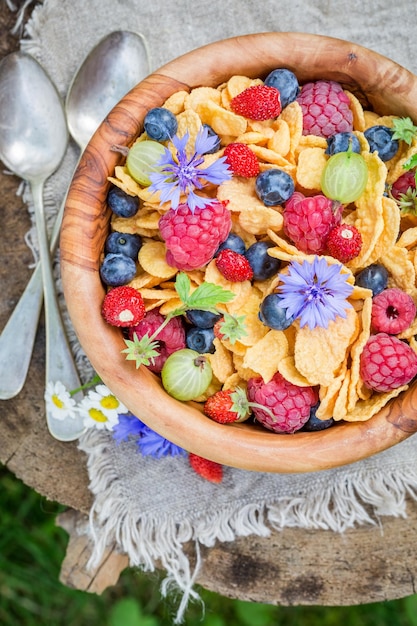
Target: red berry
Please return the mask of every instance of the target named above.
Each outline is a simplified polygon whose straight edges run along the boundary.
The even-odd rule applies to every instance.
[[[409,189],[414,191],[416,188],[416,179],[415,181],[416,174],[416,170],[412,169],[407,171],[398,178],[393,184],[391,188],[391,193],[393,197],[397,200],[399,200],[401,195],[406,195]]]
[[[160,372],[166,360],[170,354],[186,347],[186,340],[185,331],[181,317],[173,317],[163,329],[158,334],[156,338],[158,342],[158,355],[147,368],[156,373]],[[129,329],[129,337],[132,341],[135,333],[140,340],[146,333],[150,337],[155,333],[165,320],[165,317],[155,309],[146,313],[144,319],[137,324]]]
[[[224,149],[224,154],[226,162],[230,167],[234,175],[248,178],[256,176],[260,171],[258,160],[254,153],[246,144],[240,143],[231,143]]]
[[[216,422],[224,424],[247,420],[251,412],[249,403],[245,392],[241,387],[236,390],[230,389],[218,391],[207,399],[204,406],[204,413]]]
[[[160,233],[165,242],[167,250],[166,259],[169,264],[181,270],[191,270],[200,268],[207,264],[213,257],[220,244],[227,238],[231,228],[231,221],[230,212],[224,203],[214,200],[211,204],[202,209],[196,208],[193,214],[187,204],[180,204],[176,210],[170,209],[159,219],[159,227]]]
[[[297,100],[301,107],[303,114],[303,135],[310,134],[321,136],[326,138],[340,132],[350,132],[353,128],[353,116],[350,106],[350,101],[340,84],[334,81],[330,81],[318,80],[318,81],[306,83],[302,88]]]
[[[360,233],[355,226],[346,224],[341,224],[330,230],[327,240],[327,246],[329,254],[343,263],[347,263],[354,258],[360,253],[362,246],[362,238]]]
[[[224,339],[224,335],[221,331],[222,324],[224,323],[224,317],[223,317],[217,321],[214,325],[213,330],[215,338],[222,340]]]
[[[189,461],[190,465],[195,472],[205,479],[211,482],[216,483],[221,483],[223,476],[223,466],[220,464],[197,455],[189,452]]]
[[[409,328],[413,321],[416,315],[416,306],[413,299],[410,295],[398,288],[389,288],[374,297],[372,303],[371,321],[373,330],[377,332],[384,332],[390,334],[397,334]]]
[[[372,390],[379,392],[387,392],[407,384],[417,375],[417,355],[411,347],[406,343],[397,338],[384,333],[378,333],[370,337],[365,345],[361,355],[360,368],[360,375],[365,385]]]
[[[288,237],[292,240],[298,249],[309,254],[321,254],[325,252],[327,239],[330,230],[340,223],[343,207],[340,203],[327,198],[323,195],[318,195],[310,197],[305,197],[301,192],[295,192],[287,202],[283,213],[284,223],[284,231]]]
[[[276,373],[269,383],[265,383],[261,377],[249,379],[247,388],[249,401],[262,406],[258,407],[250,404],[257,420],[267,428],[277,433],[292,433],[300,429],[308,420],[310,416],[310,410],[318,401],[318,393],[314,387],[299,387],[284,379],[280,373]]]
[[[102,308],[102,315],[106,322],[114,326],[123,327],[129,327],[133,326],[141,321],[145,315],[145,308],[142,296],[135,288],[126,285],[116,287],[110,290],[106,295],[103,301]]]
[[[246,280],[251,280],[253,276],[253,271],[248,260],[247,260],[245,256],[228,248],[224,248],[216,258],[216,266],[220,273],[230,282],[242,282]]]
[[[242,92],[237,95],[231,100],[230,105],[232,111],[237,114],[250,119],[259,121],[271,119],[278,117],[281,112],[280,92],[276,88],[264,85],[256,85],[247,88]]]

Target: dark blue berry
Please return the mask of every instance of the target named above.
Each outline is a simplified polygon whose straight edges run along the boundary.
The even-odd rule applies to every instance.
[[[355,280],[356,284],[361,287],[372,290],[373,296],[377,295],[387,288],[389,274],[387,270],[383,265],[375,263],[368,266],[356,275]]]
[[[279,90],[282,109],[285,107],[296,99],[300,91],[299,83],[294,73],[287,69],[282,68],[274,70],[267,76],[264,82],[265,85],[273,87]]]
[[[174,136],[177,131],[178,123],[175,115],[170,111],[162,107],[157,107],[149,110],[144,119],[144,129],[150,139],[157,141],[165,141]]]
[[[256,193],[265,206],[271,206],[280,205],[291,197],[295,189],[294,182],[291,176],[282,170],[278,169],[270,169],[262,172],[256,177],[255,186]]]
[[[115,214],[121,217],[131,217],[135,215],[139,208],[139,198],[136,196],[131,196],[118,187],[112,187],[108,193],[107,200],[108,205]]]
[[[127,284],[129,282],[136,276],[136,265],[133,259],[123,254],[115,254],[111,253],[105,256],[100,268],[100,274],[101,278],[106,285],[113,287]]]
[[[192,327],[187,331],[186,336],[186,344],[188,348],[196,351],[201,354],[206,353],[214,353],[215,347],[213,343],[214,339],[214,333],[213,328],[204,328]]]
[[[221,319],[222,315],[217,313],[213,313],[209,311],[201,310],[189,309],[186,314],[187,320],[196,327],[205,329],[209,328],[213,328],[216,322]]]
[[[302,430],[310,432],[319,431],[324,430],[334,425],[335,422],[333,418],[325,420],[321,420],[316,417],[316,412],[321,403],[318,403],[312,407],[311,406],[309,419],[303,426]]]
[[[234,233],[230,233],[225,241],[221,243],[215,254],[216,257],[223,249],[230,249],[240,254],[245,254],[246,250],[246,245],[242,238]]]
[[[281,266],[280,260],[270,256],[267,250],[275,245],[271,242],[264,241],[260,241],[251,245],[246,251],[245,255],[253,271],[253,280],[265,280],[270,278],[278,272]]]
[[[360,143],[358,139],[354,133],[350,132],[341,132],[333,135],[327,138],[327,147],[325,151],[326,154],[331,155],[341,152],[347,152],[350,145],[352,151],[357,153],[361,153],[361,148]]]
[[[207,151],[206,154],[211,154],[216,152],[220,150],[221,144],[221,140],[217,133],[215,132],[211,126],[207,124],[203,124],[203,127],[207,129],[209,138],[210,137],[214,137],[216,138],[216,142],[211,150]]]
[[[270,328],[277,330],[284,330],[290,326],[295,318],[291,316],[287,319],[287,309],[280,305],[282,298],[278,293],[272,293],[265,297],[261,304],[258,316],[262,323]]]
[[[389,127],[381,125],[377,125],[369,128],[364,132],[365,137],[369,143],[370,151],[371,152],[377,151],[379,156],[382,161],[387,161],[394,157],[399,148],[399,141],[393,138],[394,131]]]
[[[140,236],[136,234],[123,233],[119,232],[112,232],[107,238],[105,244],[105,253],[123,254],[137,261],[137,256],[142,244],[142,240]]]

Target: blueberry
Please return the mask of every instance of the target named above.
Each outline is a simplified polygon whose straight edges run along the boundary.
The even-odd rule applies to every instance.
[[[270,169],[260,173],[256,178],[255,190],[259,198],[264,204],[266,206],[273,206],[281,204],[290,198],[294,192],[295,189],[293,180],[291,176],[282,170],[278,169]]]
[[[389,274],[387,270],[383,265],[375,263],[368,266],[356,275],[355,280],[356,284],[364,288],[372,290],[373,296],[377,295],[387,288]]]
[[[203,127],[207,129],[209,138],[210,137],[214,137],[216,138],[216,142],[211,150],[207,151],[206,154],[211,154],[216,152],[220,149],[221,145],[221,141],[219,136],[217,134],[213,129],[212,127],[207,124],[203,124]]]
[[[128,194],[118,187],[112,187],[107,196],[107,203],[111,210],[117,215],[121,217],[131,217],[135,215],[139,208],[139,198]]]
[[[319,408],[320,403],[318,403],[312,407],[311,406],[310,412],[310,416],[307,422],[303,426],[302,430],[311,432],[324,430],[334,425],[334,419],[332,418],[325,420],[321,420],[316,417],[316,413],[318,406]]]
[[[272,293],[265,297],[261,304],[258,316],[262,323],[270,328],[277,330],[284,330],[290,326],[294,320],[294,317],[287,318],[287,309],[279,305],[282,299],[282,297],[277,293]]]
[[[186,344],[188,348],[196,351],[199,353],[214,353],[215,347],[213,343],[214,337],[214,332],[212,328],[205,328],[191,327],[186,334]]]
[[[281,266],[280,260],[270,256],[267,250],[275,245],[271,242],[263,241],[258,241],[250,246],[246,251],[245,255],[253,271],[253,280],[265,280],[271,277],[278,272]]]
[[[331,155],[341,152],[347,152],[350,144],[352,152],[361,153],[361,147],[358,139],[354,133],[350,132],[341,132],[333,135],[327,138],[327,147],[325,153]]]
[[[133,259],[123,254],[118,254],[110,253],[105,256],[100,269],[100,274],[101,278],[106,285],[114,287],[126,284],[134,278],[136,274],[136,265]]]
[[[380,125],[369,127],[364,133],[365,137],[369,143],[370,151],[371,152],[377,151],[379,156],[382,161],[387,161],[394,157],[399,148],[399,141],[392,138],[394,133],[392,129],[386,126]]]
[[[230,233],[225,241],[221,243],[215,254],[216,257],[220,252],[220,251],[227,248],[232,250],[240,254],[245,254],[246,250],[246,245],[242,238],[234,233]]]
[[[202,329],[213,328],[216,322],[221,319],[222,315],[217,313],[213,313],[209,311],[201,310],[191,309],[187,311],[186,316],[188,321],[195,326]]]
[[[123,254],[137,261],[137,256],[142,244],[142,240],[140,236],[136,234],[132,234],[117,232],[112,232],[107,238],[105,244],[105,253]]]
[[[265,85],[273,87],[279,90],[282,108],[286,107],[290,103],[296,99],[300,91],[299,83],[294,73],[287,69],[282,68],[274,70],[268,75],[264,81]]]
[[[148,111],[144,119],[144,129],[150,139],[157,141],[165,141],[174,136],[177,131],[178,123],[174,114],[169,110],[162,107],[157,107]]]

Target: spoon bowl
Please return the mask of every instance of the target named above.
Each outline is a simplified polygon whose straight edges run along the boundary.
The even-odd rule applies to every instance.
[[[81,64],[70,86],[65,105],[69,131],[82,152],[92,134],[115,104],[149,72],[149,56],[145,41],[141,35],[128,31],[115,31],[100,41]],[[0,336],[0,399],[10,399],[20,392],[25,382],[33,348],[38,321],[42,305],[42,282],[41,267],[38,263],[27,286]],[[4,162],[12,170],[11,163],[17,161],[16,152],[24,156],[24,152],[19,144],[21,132],[19,127],[19,133],[10,129],[6,138],[6,130],[0,129],[0,133],[4,136],[5,153]],[[59,211],[52,231],[50,243],[50,253],[54,252],[58,241],[64,206],[64,202]],[[13,110],[9,100],[15,101],[16,96],[5,81],[5,88],[1,92],[1,108],[6,107],[9,112]],[[29,124],[30,116],[21,122],[25,124],[25,136],[29,132],[34,132]],[[20,87],[26,97],[31,81],[27,79]],[[73,439],[79,436],[79,429],[75,429],[73,433],[66,432],[66,440]],[[25,168],[34,168],[38,158],[32,158],[25,164]],[[32,173],[22,169],[23,165],[20,163],[19,169],[23,178]],[[15,57],[7,60],[9,68],[12,63],[16,65]],[[14,150],[10,150],[8,138],[15,146]],[[36,106],[32,93],[30,102],[32,106]],[[19,74],[23,75],[22,65],[19,65]],[[57,155],[57,167],[62,156]]]

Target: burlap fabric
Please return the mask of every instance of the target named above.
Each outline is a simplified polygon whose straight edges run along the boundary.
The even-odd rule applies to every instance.
[[[80,440],[80,448],[85,452],[95,501],[91,516],[96,549],[92,559],[99,560],[106,542],[115,540],[120,549],[129,555],[130,563],[152,570],[156,559],[161,559],[167,573],[163,588],[165,593],[173,582],[183,591],[183,600],[176,618],[180,620],[189,597],[194,595],[193,576],[182,550],[184,541],[211,546],[217,541],[232,541],[234,537],[254,533],[267,535],[272,527],[295,526],[309,528],[325,528],[332,532],[340,532],[356,524],[377,524],[384,515],[406,516],[405,495],[417,496],[417,436],[386,452],[347,467],[313,474],[281,475],[261,474],[227,468],[221,486],[205,482],[193,473],[184,458],[142,459],[133,443],[116,445],[108,433],[91,431]],[[347,6],[343,0],[245,0],[186,0],[176,3],[160,0],[46,0],[35,9],[23,35],[22,48],[35,56],[46,69],[64,98],[74,72],[91,47],[112,30],[129,29],[141,32],[147,40],[153,70],[177,56],[203,44],[234,35],[266,31],[301,31],[334,36],[350,40],[386,55],[417,73],[417,45],[411,31],[417,20],[417,4],[402,0],[393,3],[387,0],[350,0]],[[78,156],[77,148],[71,143],[61,168],[48,182],[46,188],[48,212],[52,218],[64,196]],[[74,348],[82,376],[86,379],[90,374],[89,364],[73,337]],[[36,251],[36,234],[32,231],[29,241]]]

